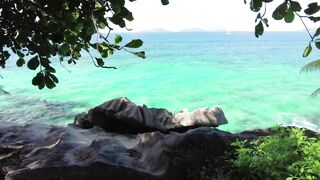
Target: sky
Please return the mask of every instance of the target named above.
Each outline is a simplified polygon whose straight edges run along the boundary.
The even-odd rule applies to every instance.
[[[144,31],[151,31],[161,29],[165,29],[171,31],[182,31],[188,29],[199,29],[211,31],[253,31],[254,29],[256,13],[250,11],[249,4],[245,5],[243,0],[170,0],[170,4],[166,6],[161,6],[161,0],[137,0],[133,2],[126,1],[126,7],[132,12],[135,19],[131,22],[127,22],[127,27],[131,29],[135,32]],[[300,20],[296,17],[294,22],[292,24],[288,24],[283,21],[279,22],[271,19],[272,10],[274,10],[276,6],[280,4],[281,0],[275,0],[275,3],[268,4],[269,13],[267,12],[270,22],[270,26],[267,31],[296,31],[303,30],[304,28]],[[299,0],[299,1],[304,9],[311,0]],[[306,22],[309,28],[313,28],[317,27],[311,22]],[[115,31],[124,31],[117,28]]]

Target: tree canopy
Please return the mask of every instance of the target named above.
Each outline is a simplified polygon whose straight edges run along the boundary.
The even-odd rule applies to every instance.
[[[301,5],[298,1],[288,0],[284,0],[274,9],[272,14],[272,18],[276,20],[283,21],[286,23],[292,23],[297,17],[301,22],[309,36],[310,40],[307,45],[303,52],[302,57],[308,57],[312,52],[313,48],[320,49],[320,25],[316,30],[313,34],[312,34],[306,25],[305,21],[307,20],[311,21],[315,23],[320,22],[320,17],[319,13],[320,9],[320,5],[316,2],[310,2],[304,10]],[[250,10],[257,13],[256,19],[255,20],[256,24],[255,29],[255,36],[258,37],[263,35],[265,27],[269,27],[268,18],[269,17],[265,17],[267,10],[267,4],[275,1],[272,0],[251,0],[249,4],[250,6]],[[320,59],[319,59],[305,65],[301,70],[301,72],[311,72],[320,69]],[[320,88],[312,92],[312,97],[320,93]],[[244,4],[248,2],[244,0]]]
[[[122,50],[133,54],[141,58],[145,58],[145,52],[141,51],[132,51],[132,49],[142,47],[143,41],[139,39],[134,39],[122,45],[122,36],[116,35],[114,39],[110,40],[109,35],[115,26],[122,28],[126,28],[126,23],[134,19],[131,11],[126,8],[126,3],[130,3],[136,0],[57,0],[53,1],[47,0],[2,0],[0,3],[0,67],[5,68],[6,64],[12,53],[17,54],[16,65],[19,67],[26,67],[37,72],[35,77],[32,80],[32,84],[41,89],[45,87],[50,88],[54,88],[59,81],[55,74],[56,71],[51,62],[52,57],[58,56],[61,64],[64,61],[70,64],[76,64],[81,57],[81,51],[85,51],[89,53],[94,65],[103,68],[115,68],[106,65],[105,58],[111,56],[115,51]],[[320,22],[319,10],[320,12],[320,5],[316,2],[311,2],[303,9],[298,1],[288,0],[283,0],[273,11],[272,18],[276,20],[282,20],[287,23],[292,23],[296,18],[300,19],[310,37],[308,44],[303,53],[303,57],[308,57],[314,47],[320,49],[320,26],[313,35],[305,24],[305,20],[309,20],[315,23]],[[269,26],[268,16],[266,18],[267,6],[268,3],[280,3],[272,0],[254,0],[248,1],[244,0],[244,3],[249,4],[250,10],[257,13],[256,19],[255,34],[256,37],[263,35],[265,28]],[[308,72],[320,69],[320,59],[306,65],[301,71]],[[91,53],[92,50],[99,52],[99,56],[93,56]],[[99,32],[102,29],[109,29],[106,35]],[[95,34],[99,40],[92,42],[91,39]],[[161,0],[163,5],[169,4],[169,0]],[[320,92],[319,88],[316,92]]]
[[[50,57],[59,56],[61,62],[66,60],[70,64],[76,64],[80,58],[82,50],[87,51],[90,55],[95,66],[103,68],[114,68],[105,65],[104,59],[112,55],[114,51],[120,50],[124,50],[145,59],[145,53],[132,51],[129,49],[138,48],[143,45],[143,41],[139,39],[134,39],[122,46],[120,46],[122,39],[121,35],[115,36],[114,41],[110,42],[108,38],[109,34],[113,29],[112,26],[126,27],[126,21],[131,21],[134,19],[132,14],[125,6],[126,0],[56,0],[52,1],[48,0],[1,0],[0,5],[0,67],[5,68],[6,62],[10,57],[11,53],[17,54],[19,58],[16,60],[16,64],[19,68],[25,65],[31,70],[39,71],[32,80],[32,84],[41,89],[45,87],[50,88],[55,87],[58,82],[58,78],[54,75],[55,69],[51,64]],[[100,57],[93,57],[90,52],[90,47],[100,53]],[[90,42],[93,35],[97,35],[100,41],[94,43]],[[99,29],[105,29],[109,29],[109,33],[105,36],[99,32]],[[168,1],[162,0],[162,4],[168,4]],[[129,0],[130,3],[135,0]]]

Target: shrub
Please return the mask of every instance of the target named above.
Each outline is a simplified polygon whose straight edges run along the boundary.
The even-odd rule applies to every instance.
[[[235,152],[235,159],[231,161],[234,167],[229,176],[237,177],[244,176],[240,179],[285,179],[289,180],[294,179],[320,179],[320,143],[319,138],[309,137],[306,136],[304,130],[296,128],[282,128],[278,127],[273,129],[275,131],[274,135],[257,139],[251,142],[243,141],[238,141],[232,144],[236,149]]]

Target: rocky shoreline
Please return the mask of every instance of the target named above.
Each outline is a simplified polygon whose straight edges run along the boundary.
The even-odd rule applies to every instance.
[[[221,108],[207,109],[198,109],[192,112],[183,111],[173,114],[164,109],[156,109],[136,105],[125,98],[119,98],[107,102],[92,109],[87,113],[80,114],[75,118],[75,122],[65,127],[39,124],[30,124],[24,126],[6,123],[0,124],[0,179],[13,180],[21,180],[30,179],[34,180],[53,179],[81,180],[92,179],[130,179],[134,180],[149,179],[196,179],[197,173],[210,160],[214,160],[216,166],[223,166],[224,162],[220,159],[228,152],[233,151],[231,143],[237,140],[254,139],[258,137],[270,135],[270,131],[260,129],[234,134],[213,128],[228,122]]]

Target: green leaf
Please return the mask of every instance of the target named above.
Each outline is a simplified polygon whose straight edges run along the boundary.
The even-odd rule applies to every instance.
[[[262,22],[261,20],[255,27],[255,35],[257,38],[262,35],[263,35],[264,29]]]
[[[133,54],[141,58],[145,59],[146,58],[145,53],[144,51],[139,51],[141,52],[130,52]]]
[[[22,58],[25,56],[21,51],[17,51],[17,55]]]
[[[302,67],[301,71],[300,71],[301,73],[304,72],[306,73],[319,70],[320,68],[320,59],[318,60],[316,60],[309,63]]]
[[[79,12],[75,12],[77,11],[71,13],[67,13],[65,16],[66,20],[66,22],[70,23],[74,23],[78,18],[79,16]]]
[[[286,23],[292,23],[294,19],[294,17],[295,17],[292,9],[289,9],[285,17],[284,18]]]
[[[263,23],[268,27],[269,27],[268,20],[269,19],[265,18],[261,20],[263,21]]]
[[[59,83],[59,82],[58,78],[54,75],[50,73],[48,74],[49,76],[53,81],[53,82],[58,83]]]
[[[49,66],[48,67],[47,66],[45,70],[50,73],[55,73],[56,71],[53,67]]]
[[[314,35],[315,38],[316,36],[320,35],[320,26],[316,31]]]
[[[316,23],[316,22],[320,21],[320,17],[308,16],[310,17],[306,17],[308,18],[312,21]]]
[[[168,5],[169,4],[169,0],[161,0],[162,5]]]
[[[108,49],[108,56],[112,56],[114,52],[114,50],[112,49]]]
[[[63,44],[59,47],[59,52],[64,55],[68,54],[71,50],[69,44],[65,43]]]
[[[109,18],[110,21],[115,24],[121,27],[122,28],[123,28],[127,25],[126,24],[122,17],[121,18],[118,14],[114,14],[111,18]]]
[[[303,55],[303,57],[305,57],[309,56],[312,51],[312,47],[310,43],[309,44],[305,49]]]
[[[18,67],[22,67],[25,63],[25,60],[23,58],[19,58],[16,63],[16,64]]]
[[[38,67],[40,63],[38,57],[39,56],[33,56],[35,57],[31,58],[27,64],[27,67],[32,70],[36,70]]]
[[[32,80],[32,84],[36,86],[38,86],[38,87],[40,90],[44,88],[45,84],[44,81],[43,77],[44,78],[43,74],[41,72],[37,73],[37,74]]]
[[[36,86],[37,85],[39,84],[39,78],[37,74],[32,80],[32,84]]]
[[[77,33],[72,31],[68,31],[65,35],[65,42],[72,44],[75,44],[76,43],[78,39],[78,35]],[[68,50],[70,50],[68,46],[64,47],[64,46],[61,47],[65,48],[67,49],[63,49],[64,52],[68,52]]]
[[[315,46],[319,49],[320,49],[320,40],[319,42],[315,42]]]
[[[43,67],[48,68],[50,68],[50,63],[51,63],[49,59],[47,58],[40,58],[40,63]]]
[[[121,15],[126,19],[129,21],[132,21],[134,19],[132,14],[127,8],[123,7],[121,10]]]
[[[101,51],[100,50],[100,54],[102,58],[107,58],[109,56],[108,49],[105,49]]]
[[[294,1],[290,1],[292,10],[298,12],[300,12],[302,8],[299,2]]]
[[[100,29],[104,29],[108,24],[106,20],[107,19],[104,19],[98,22],[98,26]]]
[[[307,9],[304,10],[305,13],[309,15],[315,14],[316,13],[320,10],[320,6],[317,6],[319,5],[315,2],[309,4]]]
[[[138,48],[142,46],[143,45],[143,41],[139,39],[135,39],[131,41],[124,46],[124,47],[133,48]]]
[[[276,20],[280,20],[284,18],[285,15],[286,17],[287,11],[287,7],[288,9],[286,2],[285,2],[281,4],[274,10],[274,11],[272,15],[272,17]]]
[[[100,66],[100,67],[104,66],[104,62],[102,58],[95,58],[97,62],[98,66]]]
[[[51,89],[55,87],[56,85],[55,84],[48,74],[47,73],[44,77],[44,82],[47,88]]]
[[[120,35],[116,35],[114,39],[116,45],[117,44],[118,44],[122,42],[122,37]]]
[[[250,5],[250,9],[255,12],[257,12],[261,9],[262,5],[262,0],[251,0]]]
[[[98,45],[98,51],[100,52],[106,50],[110,48],[110,45],[108,43],[104,42],[103,42],[99,44]],[[95,48],[96,48],[96,44],[92,46],[94,47]]]
[[[74,19],[78,19],[79,17],[79,12],[77,11],[75,11],[71,13]]]

